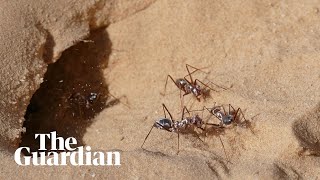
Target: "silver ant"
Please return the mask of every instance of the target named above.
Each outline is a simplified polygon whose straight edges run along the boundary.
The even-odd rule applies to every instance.
[[[158,120],[154,123],[144,140],[142,145],[141,146],[142,150],[147,139],[151,132],[154,127],[158,129],[165,130],[169,132],[174,132],[178,134],[178,148],[177,155],[179,152],[179,136],[180,132],[186,130],[188,126],[189,127],[193,127],[201,129],[202,131],[206,131],[205,130],[202,126],[207,124],[202,120],[204,119],[200,118],[198,114],[184,118],[185,111],[187,111],[190,115],[190,111],[184,106],[181,119],[182,120],[178,121],[173,120],[172,115],[164,104],[162,104],[165,117]],[[166,118],[166,112],[169,114],[170,118]],[[224,146],[220,137],[219,135],[219,137],[224,149]]]
[[[85,104],[85,106],[87,109],[90,108],[91,105],[98,99],[100,94],[93,92],[89,93],[89,95],[87,96],[85,96],[78,92],[79,93],[74,93],[69,96],[68,100],[70,100],[70,102],[76,102],[80,104]]]
[[[216,107],[216,102],[212,108],[208,108],[204,106],[205,109],[209,111],[211,115],[213,115],[220,121],[219,126],[221,127],[225,127],[232,124],[238,125],[246,127],[249,127],[253,134],[254,134],[253,130],[252,129],[251,122],[246,119],[243,112],[242,112],[241,108],[238,108],[237,110],[230,104],[228,104],[228,111],[226,111],[223,105],[217,106]],[[244,121],[240,121],[243,119],[244,119]]]
[[[193,80],[191,73],[192,74],[196,72],[196,71],[200,71],[206,73],[200,69],[192,66],[188,64],[186,64],[186,68],[188,72],[188,76],[187,74],[184,78],[179,78],[175,80],[174,79],[171,75],[168,75],[166,80],[165,87],[163,95],[165,95],[168,79],[170,78],[175,85],[180,89],[180,99],[182,90],[184,92],[183,97],[186,95],[191,94],[193,94],[197,99],[200,103],[200,98],[202,94],[203,98],[209,96],[209,92],[210,90],[218,92],[204,83],[198,79]],[[211,83],[218,87],[223,89],[226,90],[226,88],[220,86],[212,82],[209,83]],[[207,91],[200,86],[199,84],[201,84],[206,87],[210,89]],[[195,69],[194,71],[190,72],[189,67]],[[185,77],[189,76],[190,80],[189,80]]]

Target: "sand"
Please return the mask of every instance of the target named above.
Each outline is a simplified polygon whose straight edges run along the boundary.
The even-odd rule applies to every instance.
[[[210,179],[301,179],[320,178],[319,140],[320,136],[320,82],[319,39],[320,25],[319,2],[310,0],[303,3],[295,0],[279,2],[275,1],[181,1],[125,1],[112,1],[72,2],[66,1],[46,3],[30,2],[26,5],[20,1],[2,2],[0,6],[2,14],[0,26],[2,70],[0,131],[2,148],[0,155],[2,160],[0,178],[51,179],[56,178],[73,179],[77,178],[142,179]],[[251,121],[254,133],[247,128],[237,127],[227,128],[221,137],[226,151],[225,155],[218,137],[210,135],[201,140],[187,133],[180,136],[180,151],[177,156],[177,134],[154,129],[148,138],[143,151],[140,146],[155,120],[163,117],[162,102],[166,105],[176,119],[180,118],[180,101],[178,89],[169,80],[166,95],[161,96],[168,73],[175,78],[186,76],[185,64],[201,68],[209,74],[198,72],[193,76],[204,81],[210,80],[229,89],[211,93],[212,97],[198,103],[190,94],[184,98],[184,102],[192,109],[200,109],[203,105],[211,106],[216,102],[220,104],[231,104],[242,109],[247,119]],[[121,167],[70,166],[64,167],[22,167],[15,164],[12,153],[19,143],[25,114],[30,100],[43,107],[37,117],[40,128],[35,129],[42,132],[57,129],[65,136],[73,135],[84,145],[89,145],[95,150],[121,150]],[[88,110],[81,104],[84,115],[70,106],[72,86],[81,94],[89,91],[103,94],[101,101],[107,101],[107,105],[97,105]],[[32,96],[40,86],[43,79],[50,79],[47,86],[38,100],[31,100]],[[55,85],[61,76],[67,82],[61,94],[56,93],[60,86]],[[90,88],[76,87],[77,83],[90,84]],[[67,102],[66,108],[59,108],[56,104]],[[50,75],[51,70],[47,70],[47,64],[51,64],[48,69],[59,69]],[[109,94],[118,97],[120,101],[115,101]],[[70,116],[74,112],[76,117]]]

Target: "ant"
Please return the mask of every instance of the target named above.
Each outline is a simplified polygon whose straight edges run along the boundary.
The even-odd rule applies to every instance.
[[[182,101],[182,97],[184,97],[184,96],[189,94],[193,94],[200,103],[200,100],[201,94],[204,99],[209,96],[210,96],[209,93],[210,90],[214,91],[218,92],[219,91],[215,90],[204,83],[198,79],[193,80],[192,75],[194,73],[197,71],[200,71],[207,74],[207,72],[205,72],[198,68],[192,66],[188,64],[186,64],[186,68],[188,73],[184,78],[179,78],[175,80],[174,79],[171,75],[167,75],[166,83],[165,84],[164,93],[160,93],[163,95],[165,95],[165,93],[169,77],[172,81],[180,90],[181,105],[183,104]],[[227,90],[227,89],[216,84],[210,81],[210,83],[214,84],[216,86],[225,90]],[[201,84],[209,89],[209,90],[206,90],[199,85],[200,84]],[[195,69],[194,71],[190,72],[189,68],[191,68]],[[184,92],[183,96],[181,94],[182,90]],[[187,76],[189,76],[190,80],[187,79]]]
[[[127,103],[121,102],[121,100],[110,93],[109,92],[105,93],[95,92],[86,93],[86,95],[79,92],[74,92],[64,101],[68,103],[67,106],[72,109],[73,108],[77,109],[79,115],[81,118],[84,114],[86,118],[87,117],[90,117],[95,115],[97,111],[100,111],[104,109],[104,108],[108,108],[117,104],[120,103],[130,109],[130,107]],[[112,99],[108,101],[109,97],[112,97]],[[76,115],[73,111],[72,116]],[[126,98],[126,96],[122,96],[122,97]],[[88,113],[90,114],[85,114]]]
[[[216,102],[212,108],[202,107],[209,111],[211,115],[213,115],[220,121],[219,126],[221,127],[225,127],[233,123],[236,125],[244,126],[245,127],[249,127],[252,133],[254,134],[253,130],[252,129],[251,122],[246,119],[243,112],[242,112],[241,108],[238,108],[236,111],[235,109],[230,103],[228,106],[228,111],[226,111],[223,105],[219,106],[216,106]],[[244,119],[244,121],[240,121],[243,119]]]
[[[169,111],[165,105],[166,104],[162,104],[165,117],[158,120],[154,123],[150,130],[145,138],[141,146],[142,150],[145,143],[153,128],[156,127],[154,128],[165,130],[169,132],[174,132],[178,134],[178,148],[177,155],[179,152],[179,135],[181,131],[187,130],[187,127],[195,127],[201,129],[202,131],[206,131],[205,130],[202,126],[208,124],[204,123],[204,122],[202,118],[200,118],[198,114],[184,118],[185,110],[190,114],[190,111],[184,106],[181,119],[182,120],[178,121],[173,120],[171,113]],[[170,118],[166,118],[166,112],[169,114]],[[222,146],[223,144],[221,140]]]
[[[92,92],[90,93],[86,96],[82,95],[82,94],[78,92],[76,93],[72,93],[68,98],[68,100],[72,103],[85,104],[86,109],[87,108],[91,108],[90,107],[100,96],[100,94],[98,93]]]

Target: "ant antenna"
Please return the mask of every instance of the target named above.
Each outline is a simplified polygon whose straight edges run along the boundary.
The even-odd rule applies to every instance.
[[[222,140],[220,135],[219,134],[219,139],[222,145],[226,158],[229,163],[229,159],[226,152],[225,147]]]

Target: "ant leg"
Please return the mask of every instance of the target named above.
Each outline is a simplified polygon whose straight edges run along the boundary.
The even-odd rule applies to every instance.
[[[209,118],[212,118],[210,117],[215,114],[212,113],[212,109],[210,109],[205,106],[203,106],[203,111],[205,109],[209,112],[210,116]]]
[[[196,68],[195,70],[190,72],[190,74],[189,73],[183,77],[186,78],[188,76],[198,71],[200,71],[204,73],[208,73]],[[191,65],[190,67],[192,67]],[[188,71],[188,68],[187,69]]]
[[[166,90],[168,79],[170,78],[175,85],[180,89],[180,88],[176,83],[174,79],[173,79],[171,75],[167,75],[166,81],[164,89],[164,93],[159,93],[164,96],[166,94]]]
[[[177,156],[179,152],[179,129],[177,130],[178,136],[178,147]]]
[[[191,93],[186,92],[181,96],[182,91],[180,91],[181,104],[181,108],[185,107],[184,106],[184,97],[189,94]]]
[[[190,111],[185,107],[185,108],[189,115],[190,115]]]
[[[180,102],[181,110],[183,110],[184,106],[184,96],[188,94],[189,93],[186,93],[182,95],[182,90],[180,90]]]
[[[253,134],[255,134],[251,125],[251,122],[246,119],[243,112],[239,107],[238,110],[242,116],[244,120],[244,122],[247,128],[248,126],[250,130]]]
[[[199,70],[200,71],[206,74],[210,74],[206,72],[201,70],[201,69],[205,69],[203,68],[198,69],[200,68],[194,68],[196,67],[190,66],[189,64],[185,65],[191,67],[195,69],[197,69],[190,74],[194,73],[194,72]],[[218,85],[211,81],[207,79],[210,83],[220,88],[226,90],[231,88],[226,88]],[[207,68],[206,66],[205,68]],[[187,68],[188,70],[188,67]]]
[[[183,109],[184,99],[183,97],[185,96],[182,96],[182,90],[180,90],[180,103],[181,109]]]
[[[239,111],[241,115],[242,115],[245,122],[249,122],[248,121],[245,117],[243,112],[242,112],[241,108],[238,108]]]
[[[204,106],[203,105],[203,110],[205,109],[211,114],[209,115],[213,115],[215,114],[211,111],[213,110],[214,107],[215,109],[216,105],[216,102],[214,102],[214,105],[213,108],[206,108],[208,107]]]
[[[171,114],[165,105],[166,104],[162,104],[165,117],[166,119],[166,113],[165,113],[166,111],[169,115],[171,120],[173,121],[173,119]]]
[[[246,127],[249,127],[251,132],[254,134],[255,134],[252,128],[251,123],[251,122],[246,119],[242,110],[240,109],[242,108],[238,108],[236,112],[234,108],[231,104],[229,104],[229,108],[231,107],[235,113],[235,115],[234,116],[237,124],[242,125],[244,123]],[[241,115],[244,120],[245,121],[241,122]],[[239,113],[239,117],[237,117],[238,115]]]
[[[221,105],[221,106],[223,110],[225,115],[229,114],[230,116],[230,107],[228,110],[228,114],[226,111],[224,105]]]
[[[192,74],[198,71],[200,71],[206,74],[208,74],[207,72],[200,70],[205,68],[198,68],[197,68],[188,64],[186,64],[186,68],[188,72],[188,75],[186,75],[185,78],[188,76],[190,77],[191,82],[193,82],[191,75]],[[190,71],[188,67],[190,67],[194,69],[196,69],[190,73]],[[208,67],[204,67],[206,68]]]
[[[191,75],[192,74],[198,71],[199,70],[195,70],[191,72],[184,76],[184,78],[185,80],[188,75],[190,77]],[[192,83],[192,78],[190,78],[191,81]],[[188,79],[187,81],[189,82]]]
[[[241,115],[239,115],[239,111],[240,109],[239,107],[236,111],[235,109],[230,103],[229,106],[229,115],[232,115],[233,116],[233,120],[236,125],[241,125]],[[230,110],[230,109],[232,108],[232,114]]]
[[[191,81],[192,84],[193,82],[193,80],[191,75],[187,64],[186,63],[186,68],[188,72],[189,77]]]
[[[201,117],[202,120],[203,118],[203,112],[206,107],[204,105],[203,108],[199,110],[198,109],[196,110],[188,110],[189,116],[190,114],[190,112],[199,111],[201,111],[202,112]]]
[[[190,69],[187,67],[190,67],[194,69],[195,69],[191,74],[197,71],[200,71],[206,74],[209,74],[201,69],[204,69],[209,67],[197,68],[188,64],[186,64],[187,71],[188,70]]]
[[[204,111],[206,107],[207,106],[203,106],[202,111],[201,109],[202,113],[201,117],[203,120]]]
[[[201,115],[201,119],[205,119],[203,118],[204,114],[204,111],[205,109],[209,111],[210,117],[207,119],[211,119],[209,118],[213,115],[210,111],[210,109],[205,106],[203,106],[203,108],[199,110],[192,110],[188,112],[201,111],[202,112]],[[207,121],[203,124],[206,125],[217,125],[212,123],[207,123]],[[204,130],[206,129],[201,127],[200,129]],[[217,126],[219,126],[218,124]]]
[[[152,130],[154,126],[152,126],[150,130],[144,140],[143,145],[142,143],[141,147],[143,150],[143,146],[145,143]]]
[[[211,81],[207,79],[209,82],[210,83],[218,87],[219,88],[226,90],[230,89],[231,87],[230,88],[226,88],[222,86],[218,85],[215,83],[214,83]]]
[[[203,110],[199,110],[202,111],[201,116],[202,121],[203,119],[204,111],[206,107],[204,105],[202,109]],[[204,123],[205,127],[205,128],[201,128],[204,132],[206,128],[207,122],[208,120]]]
[[[184,112],[186,109],[189,114],[190,114],[186,107],[185,105],[182,110],[182,115],[181,120],[185,119],[184,118],[184,113],[186,112]],[[186,129],[186,126],[185,127]],[[178,132],[179,134],[179,131]]]
[[[235,112],[236,112],[234,107],[230,104],[229,105],[229,115],[231,113],[230,110],[232,107],[232,111]]]
[[[226,88],[216,84],[209,80],[208,79],[209,83],[210,83],[214,85],[219,88],[226,90],[230,89],[228,88]],[[208,86],[208,83],[206,84],[197,79],[196,78],[195,83],[197,81],[204,85],[210,89],[217,92],[219,91],[215,90],[214,90]]]
[[[225,147],[222,140],[220,135],[218,135],[223,148],[227,161],[229,161],[229,159],[226,152]]]
[[[210,109],[205,106],[204,105],[203,110],[206,109],[209,113],[210,117],[208,119],[205,124],[206,126],[209,125],[217,127],[222,127],[220,124],[208,123],[208,120],[213,116],[214,116],[220,121],[218,117],[214,114],[212,113]]]
[[[185,77],[189,76],[192,83],[193,83],[193,80],[191,74],[195,73],[196,71],[200,71],[204,73],[209,74],[207,72],[203,71],[200,69],[192,66],[188,64],[186,64],[186,68],[188,72],[188,76],[187,74],[184,78],[187,78]],[[196,69],[190,73],[190,71],[188,67],[190,67],[194,69]]]
[[[182,115],[181,120],[185,119],[184,118],[185,110],[189,113],[190,116],[190,113],[188,109],[187,109],[185,105],[182,110]],[[180,132],[179,134],[179,130],[177,127],[178,139],[178,147],[177,156],[179,152],[179,138]]]
[[[234,116],[234,120],[236,124],[241,124],[241,113],[240,116],[239,113],[240,111],[243,112],[241,110],[239,107],[236,111],[235,109],[230,103],[229,106],[229,114],[231,114],[230,110],[231,108],[233,112],[232,113]],[[245,119],[246,122],[246,119],[244,118],[243,113],[242,114],[243,118]],[[239,116],[238,118],[238,114]]]
[[[205,68],[200,68],[201,69],[192,66],[188,64],[186,64],[186,67],[189,74],[185,76],[185,77],[189,76],[192,83],[194,83],[192,79],[191,74],[192,74],[197,71],[200,71],[206,74],[208,74],[207,72],[200,70]],[[226,88],[216,84],[211,81],[207,79],[209,82],[210,83],[220,88],[226,90],[230,88]],[[194,69],[196,69],[190,73],[188,66],[189,67],[190,67]],[[204,67],[206,68],[208,67]],[[202,84],[204,84],[203,82]]]
[[[196,80],[194,81],[196,85],[197,83],[198,82],[205,86],[211,90],[217,92],[219,91],[212,89],[214,88],[209,87],[209,86],[198,79],[194,79]]]
[[[209,108],[205,108],[209,111],[210,114],[214,116],[220,121],[219,126],[219,127],[223,127],[223,123],[221,118],[219,118],[213,111],[212,113],[213,108],[218,107],[220,106],[214,106],[214,107],[210,109]]]
[[[190,111],[186,108],[188,107],[184,106],[182,111],[182,115],[181,120],[185,119],[184,118],[185,110],[186,110],[190,117]]]

